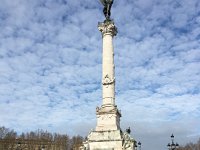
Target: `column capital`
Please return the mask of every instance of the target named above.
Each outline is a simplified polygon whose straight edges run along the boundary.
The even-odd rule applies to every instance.
[[[107,20],[103,22],[99,22],[98,24],[98,28],[100,32],[101,32],[103,36],[107,34],[109,34],[113,36],[116,36],[117,34],[117,27],[115,26],[113,21],[111,20],[109,21]]]

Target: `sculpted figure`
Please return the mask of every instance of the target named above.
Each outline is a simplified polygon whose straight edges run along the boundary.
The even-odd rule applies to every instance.
[[[123,137],[123,150],[132,150],[134,146],[134,142],[135,142],[133,138],[132,139],[130,135],[131,131],[130,126],[127,130],[126,128],[126,132],[124,132]]]
[[[111,8],[114,0],[100,0],[100,1],[103,5],[104,7],[103,12],[106,18],[106,20],[109,20],[110,18],[111,12]]]
[[[130,127],[126,129],[126,131],[129,135],[131,132],[131,131]]]
[[[97,105],[96,110],[97,113],[99,111],[99,107]]]

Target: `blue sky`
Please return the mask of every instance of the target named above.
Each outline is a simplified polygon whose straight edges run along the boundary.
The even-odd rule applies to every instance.
[[[39,129],[46,129],[53,132],[67,133],[71,135],[79,134],[85,136],[96,124],[95,107],[101,105],[101,77],[102,43],[101,34],[97,28],[98,22],[103,21],[104,17],[101,4],[98,0],[33,0],[0,0],[0,100],[0,126],[5,126],[19,132]],[[142,142],[143,149],[156,150],[166,149],[166,145],[170,140],[170,134],[174,133],[176,140],[179,144],[197,140],[200,136],[200,36],[200,0],[115,0],[112,11],[112,16],[118,29],[118,35],[114,38],[116,74],[116,102],[122,113],[121,126],[124,131],[130,125],[133,137]]]

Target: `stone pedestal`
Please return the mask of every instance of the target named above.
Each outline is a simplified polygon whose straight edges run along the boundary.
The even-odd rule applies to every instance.
[[[83,143],[83,146],[79,149],[84,150],[134,150],[135,148],[135,143],[136,143],[134,139],[132,138],[131,137],[129,133],[125,132],[124,133],[120,130],[109,130],[107,131],[92,131],[89,133],[87,141]]]
[[[113,21],[109,21],[107,20],[102,23],[99,23],[98,28],[101,33],[102,33],[103,43],[103,48],[102,71],[102,98],[103,104],[99,107],[96,108],[97,124],[95,130],[90,132],[87,138],[87,141],[83,143],[84,146],[80,148],[82,149],[89,150],[133,150],[135,141],[132,137],[131,139],[129,132],[122,132],[120,126],[120,122],[121,112],[120,112],[115,104],[115,86],[114,57],[113,38],[117,33],[117,29],[115,26]]]
[[[102,107],[100,108],[97,107],[96,112],[97,118],[97,122],[96,131],[101,131],[116,130],[120,130],[120,120],[121,114],[117,108],[117,106],[108,106],[102,105]]]

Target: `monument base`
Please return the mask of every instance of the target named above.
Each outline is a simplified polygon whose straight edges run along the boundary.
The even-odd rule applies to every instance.
[[[135,141],[132,137],[131,139],[130,135],[126,132],[123,133],[121,130],[110,130],[106,131],[91,131],[88,136],[87,139],[87,141],[83,143],[83,146],[79,149],[84,150],[133,150],[135,145]]]

